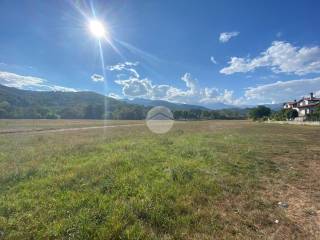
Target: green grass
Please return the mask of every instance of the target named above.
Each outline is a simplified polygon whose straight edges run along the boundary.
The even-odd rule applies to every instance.
[[[275,219],[279,219],[290,236],[313,236],[309,232],[295,228],[297,224],[281,209],[275,204],[278,188],[286,184],[299,184],[305,175],[304,168],[289,168],[300,164],[298,155],[301,150],[311,146],[310,134],[319,137],[314,127],[284,126],[258,124],[232,121],[228,122],[218,121],[214,122],[202,122],[178,123],[170,133],[163,135],[151,134],[144,126],[136,126],[129,129],[108,129],[105,136],[98,130],[83,131],[75,133],[10,134],[0,140],[0,238],[9,239],[233,239],[248,239],[267,238],[281,226],[274,223]],[[313,153],[318,154],[320,149],[314,148]]]

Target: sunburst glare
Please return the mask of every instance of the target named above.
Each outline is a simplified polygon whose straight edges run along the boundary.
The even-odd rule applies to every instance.
[[[95,20],[90,20],[89,25],[89,29],[93,36],[98,37],[96,38],[100,39],[104,37],[106,37],[107,33],[107,32],[104,25],[101,21],[94,19]]]

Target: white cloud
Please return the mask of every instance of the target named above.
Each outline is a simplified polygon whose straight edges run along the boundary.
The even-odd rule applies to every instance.
[[[245,92],[245,97],[247,102],[256,103],[279,103],[299,98],[303,96],[307,95],[311,92],[314,92],[319,95],[320,91],[320,77],[309,79],[302,79],[287,81],[286,82],[280,81],[270,84],[263,85],[255,87],[249,87]]]
[[[227,74],[231,74],[239,72],[249,72],[261,67],[270,67],[274,73],[283,73],[301,75],[305,75],[311,73],[320,73],[320,49],[318,46],[310,47],[303,47],[299,48],[294,46],[289,43],[281,41],[274,41],[268,49],[260,54],[261,55],[253,59],[247,58],[232,57],[229,62],[229,66],[224,68],[220,70],[220,73]]]
[[[146,78],[141,78],[137,70],[132,67],[139,65],[136,63],[132,63],[129,67],[133,69],[128,70],[129,66],[128,62],[124,63],[119,63],[119,64],[107,67],[108,70],[113,71],[118,71],[117,75],[118,79],[114,82],[122,86],[122,94],[126,97],[130,99],[140,97],[151,99],[157,99],[166,100],[174,102],[185,103],[193,103],[193,104],[222,102],[231,104],[233,100],[233,91],[223,90],[221,91],[217,89],[212,88],[200,88],[197,79],[193,78],[190,73],[186,73],[182,75],[181,79],[185,84],[185,89],[181,89],[170,85],[161,85],[153,84],[152,81]],[[121,73],[129,73],[129,76]]]
[[[12,87],[21,88],[33,86],[37,86],[42,84],[46,81],[44,79],[30,76],[23,76],[8,72],[0,72],[0,83],[7,86]]]
[[[115,99],[122,99],[121,96],[120,96],[117,94],[113,93],[109,93],[108,96]]]
[[[132,77],[126,80],[116,80],[115,82],[122,86],[122,92],[125,97],[131,98],[141,97],[151,99],[158,99],[181,103],[190,103],[195,104],[208,103],[212,103],[221,102],[230,104],[234,101],[233,96],[233,92],[226,90],[221,91],[215,88],[200,88],[196,79],[192,78],[191,73],[185,73],[180,79],[185,82],[186,89],[180,89],[173,86],[167,85],[153,85],[151,81],[147,79],[140,79]]]
[[[140,79],[131,77],[130,79],[126,80],[116,80],[115,82],[123,87],[122,89],[123,95],[130,97],[134,97],[149,96],[152,87],[150,81],[146,79]]]
[[[36,87],[35,90],[53,91],[68,92],[75,92],[79,91],[73,88],[66,87],[55,85],[43,85],[41,90],[41,88],[37,89]]]
[[[115,64],[116,65],[111,65],[106,67],[108,70],[113,71],[119,71],[124,70],[128,67],[132,67],[137,66],[140,64],[137,62],[128,62],[127,60],[127,62]]]
[[[126,71],[132,74],[137,78],[139,78],[140,77],[138,73],[134,68],[134,67],[139,65],[139,63],[137,62],[125,62],[123,63],[119,63],[115,65],[107,66],[106,69],[110,71]]]
[[[233,94],[234,94],[234,92],[226,89],[223,91],[218,90],[220,89],[214,88],[204,88],[206,89],[202,90],[201,99],[198,101],[201,103],[215,103],[220,102],[218,103],[236,104]]]
[[[97,82],[103,82],[104,81],[104,77],[101,75],[97,74],[93,74],[91,77],[92,81]]]
[[[210,60],[213,64],[217,64],[217,62],[213,56],[212,57],[211,55]]]
[[[178,90],[173,87],[168,85],[156,85],[152,86],[152,91],[151,97],[155,99],[163,99],[167,97],[171,93],[173,93],[177,91]]]
[[[9,87],[13,87],[21,89],[31,90],[48,91],[70,91],[74,92],[77,91],[76,89],[55,85],[50,84],[44,79],[36,77],[30,76],[26,76],[20,75],[13,73],[0,71],[0,84],[2,84]]]
[[[232,32],[224,32],[220,33],[219,40],[220,42],[225,43],[227,42],[232,38],[237,36],[241,33],[234,31]]]
[[[193,79],[190,73],[185,73],[181,78],[181,80],[185,82],[186,84],[187,89],[188,87],[188,94],[193,95],[197,92],[197,83],[198,85],[197,79]]]
[[[200,87],[197,80],[189,73],[182,74],[181,80],[185,83],[185,88],[179,88],[169,85],[161,85],[153,84],[151,80],[147,79],[139,79],[132,76],[125,80],[115,80],[116,83],[122,86],[122,92],[125,97],[132,99],[132,98],[141,97],[149,99],[158,99],[181,103],[185,103],[203,105],[209,106],[213,103],[223,103],[233,105],[262,104],[273,103],[279,103],[299,98],[302,96],[307,95],[311,92],[315,92],[320,97],[320,77],[309,79],[302,79],[286,81],[280,81],[270,84],[262,85],[246,89],[244,95],[236,99],[233,91],[225,89],[220,89],[212,87]]]

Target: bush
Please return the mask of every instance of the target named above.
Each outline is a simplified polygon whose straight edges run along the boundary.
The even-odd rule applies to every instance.
[[[319,105],[312,114],[308,115],[307,118],[308,121],[320,121],[320,105]]]
[[[281,121],[293,120],[294,118],[298,117],[298,112],[294,109],[281,109],[280,111],[274,112],[271,116],[271,118],[272,120]]]

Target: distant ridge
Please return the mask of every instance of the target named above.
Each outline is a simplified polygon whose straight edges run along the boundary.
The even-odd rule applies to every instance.
[[[166,107],[172,110],[172,111],[177,110],[186,110],[197,109],[204,110],[208,110],[210,109],[202,106],[187,104],[175,103],[167,101],[161,100],[151,100],[140,98],[136,98],[132,100],[126,99],[124,101],[131,104],[135,104],[142,105],[147,107],[162,106]]]
[[[140,98],[136,98],[131,100],[127,99],[123,100],[129,103],[137,104],[141,105],[154,107],[152,106],[164,106],[169,108],[172,110],[189,110],[193,109],[210,110],[235,109],[236,108],[245,108],[245,106],[241,107],[239,107],[222,103],[223,102],[210,103],[203,105],[184,104],[180,103],[176,103],[163,100],[152,100]]]

